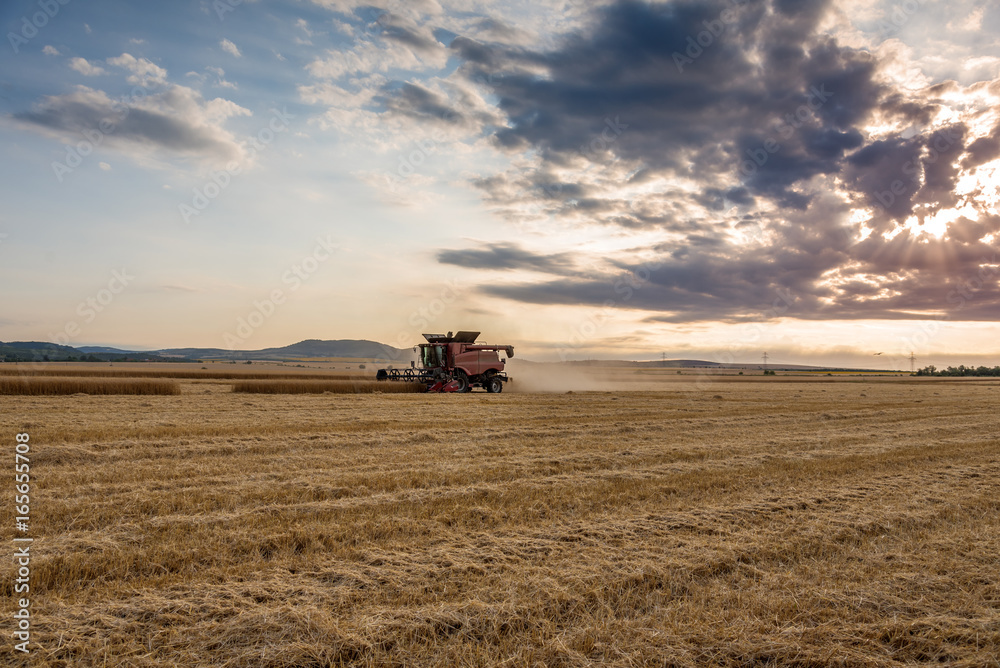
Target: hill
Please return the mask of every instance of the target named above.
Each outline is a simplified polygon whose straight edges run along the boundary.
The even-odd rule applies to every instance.
[[[215,348],[180,348],[149,351],[134,351],[104,346],[82,346],[78,348],[43,342],[20,342],[0,343],[0,361],[21,362],[54,361],[148,361],[251,360],[290,361],[313,358],[342,358],[383,359],[388,362],[409,360],[411,353],[409,349],[399,349],[373,341],[365,340],[323,340],[309,339],[288,346],[255,350],[231,350]]]
[[[170,358],[240,360],[293,360],[311,358],[351,358],[374,359],[380,358],[388,360],[408,359],[409,350],[403,350],[369,340],[320,340],[310,339],[283,347],[246,351],[211,348],[189,348],[167,349],[156,351],[161,357]]]
[[[79,357],[84,354],[71,347],[45,342],[10,342],[6,343],[0,342],[0,359],[7,361],[56,361],[66,359],[70,357]]]

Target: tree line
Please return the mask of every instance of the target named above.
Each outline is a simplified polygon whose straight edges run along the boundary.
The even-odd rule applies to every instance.
[[[945,369],[940,370],[932,365],[917,370],[914,375],[921,376],[969,376],[1000,377],[1000,366],[989,367],[983,366],[974,367],[962,365],[956,367],[950,366]]]

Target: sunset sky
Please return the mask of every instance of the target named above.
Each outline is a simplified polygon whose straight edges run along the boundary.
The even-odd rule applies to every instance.
[[[740,0],[662,2],[542,0],[525,1],[183,0],[172,2],[9,0],[0,9],[5,39],[0,48],[0,340],[45,340],[76,346],[265,348],[308,339],[369,339],[408,348],[427,331],[480,330],[487,341],[513,344],[530,360],[679,357],[755,363],[766,350],[773,362],[908,368],[911,350],[919,364],[1000,364],[1000,6],[996,2]]]

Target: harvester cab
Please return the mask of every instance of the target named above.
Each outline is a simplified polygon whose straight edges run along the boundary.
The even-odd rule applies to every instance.
[[[378,370],[376,379],[381,381],[419,382],[425,384],[428,392],[469,392],[475,387],[481,387],[490,393],[501,393],[505,382],[511,382],[504,369],[506,360],[500,358],[499,352],[503,351],[508,359],[514,356],[513,345],[503,345],[477,344],[476,340],[480,333],[460,331],[454,334],[423,334],[426,342],[413,347],[417,357],[417,363],[411,363],[411,368],[403,370],[392,368]]]

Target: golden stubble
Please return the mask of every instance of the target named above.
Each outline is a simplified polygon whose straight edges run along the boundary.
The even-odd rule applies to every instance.
[[[33,458],[32,581],[34,652],[29,662],[16,656],[9,633],[0,642],[0,655],[24,666],[630,665],[996,665],[1000,648],[1000,469],[996,383],[853,382],[665,382],[660,391],[577,392],[570,394],[242,394],[223,379],[191,379],[177,396],[0,396],[0,433],[30,432]],[[13,610],[13,568],[8,562],[0,575],[5,619]],[[11,544],[12,504],[0,506],[0,538]]]

